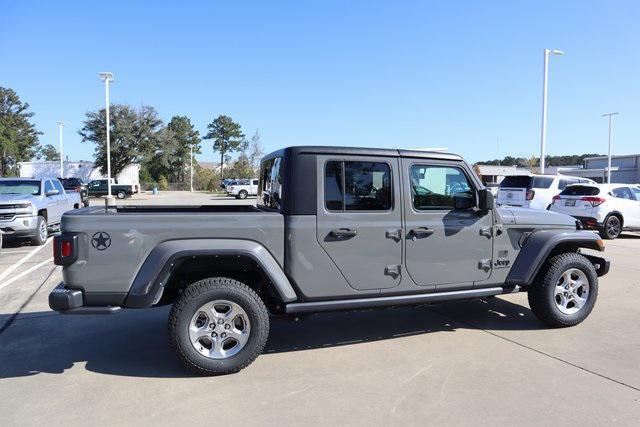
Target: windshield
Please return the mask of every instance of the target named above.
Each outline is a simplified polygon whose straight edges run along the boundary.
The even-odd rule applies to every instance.
[[[577,185],[572,185],[566,187],[559,195],[572,196],[594,196],[600,194],[600,189],[596,187],[591,186]]]
[[[0,182],[0,194],[36,195],[40,195],[40,181],[34,180],[24,181],[26,180],[5,180]]]
[[[553,178],[551,177],[537,176],[533,177],[529,176],[506,176],[498,187],[503,188],[534,188],[545,189],[550,187],[553,182]]]

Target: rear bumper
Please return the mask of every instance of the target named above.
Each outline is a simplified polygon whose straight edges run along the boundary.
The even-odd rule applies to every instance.
[[[84,293],[80,290],[68,288],[64,283],[60,283],[49,295],[49,305],[52,310],[65,314],[113,314],[121,310],[121,306],[89,306],[85,305],[85,298]]]
[[[585,257],[593,264],[595,269],[598,276],[599,277],[606,275],[609,271],[610,267],[610,261],[606,259],[592,255],[582,253],[581,255]]]
[[[584,229],[589,230],[598,230],[601,225],[603,225],[599,222],[597,218],[581,216],[574,216],[574,218],[575,218],[581,222]]]

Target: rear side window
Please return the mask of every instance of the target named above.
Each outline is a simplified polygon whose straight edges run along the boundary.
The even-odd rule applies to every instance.
[[[410,181],[413,205],[415,209],[419,210],[440,209],[453,209],[455,205],[454,200],[454,196],[474,198],[475,194],[467,177],[462,170],[456,167],[413,165],[410,171]]]
[[[382,162],[330,161],[325,164],[325,207],[332,211],[381,211],[390,210],[392,206],[392,195],[391,170],[388,164]]]
[[[551,177],[533,177],[533,181],[532,186],[533,188],[542,189],[546,189],[550,188],[553,182],[553,178]]]
[[[640,188],[636,187],[632,187],[632,190],[635,196],[636,200],[640,201]]]
[[[617,198],[632,200],[634,200],[634,198],[631,191],[628,187],[619,187],[612,190],[611,194]]]
[[[262,162],[261,166],[259,183],[258,188],[258,203],[266,207],[281,210],[282,208],[283,184],[284,163],[281,157],[275,157]]]
[[[600,189],[596,187],[590,186],[577,185],[573,185],[566,188],[559,194],[567,196],[594,196],[600,194]]]

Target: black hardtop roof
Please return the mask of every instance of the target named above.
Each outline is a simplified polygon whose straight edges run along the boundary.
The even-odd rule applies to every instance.
[[[450,153],[435,151],[412,150],[398,149],[372,148],[332,146],[292,146],[275,151],[264,156],[264,159],[280,156],[283,156],[287,151],[294,155],[303,154],[324,154],[372,156],[399,157],[423,158],[434,159],[463,161],[462,157],[458,155]]]

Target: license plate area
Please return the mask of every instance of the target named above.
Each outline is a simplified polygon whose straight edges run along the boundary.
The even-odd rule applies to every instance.
[[[575,200],[566,200],[565,202],[565,206],[575,206],[576,202]]]

